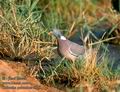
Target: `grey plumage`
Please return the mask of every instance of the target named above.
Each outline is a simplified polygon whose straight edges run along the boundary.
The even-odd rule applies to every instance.
[[[77,44],[69,40],[65,37],[63,36],[59,29],[53,29],[53,33],[56,37],[58,42],[58,51],[59,51],[61,55],[70,60],[74,61],[78,58],[82,56],[83,56],[84,52],[85,54],[85,50],[84,46],[80,45]]]

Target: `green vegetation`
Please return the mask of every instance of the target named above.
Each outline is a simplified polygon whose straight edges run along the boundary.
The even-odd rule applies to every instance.
[[[113,28],[117,26],[119,29],[119,14],[115,13],[111,8],[110,1],[108,0],[100,0],[102,1],[96,0],[0,0],[0,58],[6,58],[14,60],[19,60],[24,59],[28,57],[35,58],[37,62],[32,62],[32,67],[29,67],[32,75],[34,75],[43,83],[47,85],[51,85],[61,89],[63,89],[69,92],[82,92],[86,91],[91,92],[108,92],[112,90],[115,91],[119,91],[120,89],[119,84],[120,86],[120,69],[115,70],[113,71],[108,65],[108,59],[104,55],[103,62],[98,65],[96,63],[96,53],[91,52],[87,54],[85,60],[81,61],[81,60],[76,61],[75,64],[73,64],[67,60],[63,58],[58,57],[54,51],[56,43],[54,37],[48,34],[54,27],[56,27],[64,30],[64,34],[69,38],[74,32],[74,30],[78,28],[81,29],[86,26],[92,27],[104,20],[111,24]],[[119,44],[120,41],[116,39],[113,43]],[[116,32],[115,35],[119,37],[119,33]],[[31,62],[27,63],[28,67]]]

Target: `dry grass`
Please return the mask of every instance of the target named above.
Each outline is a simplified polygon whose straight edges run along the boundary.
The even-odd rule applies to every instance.
[[[120,37],[119,30],[119,15],[111,9],[111,4],[107,2],[110,0],[104,0],[93,2],[89,0],[74,0],[76,1],[69,0],[63,1],[65,0],[56,0],[58,1],[53,0],[49,1],[50,0],[40,0],[42,1],[36,0],[35,1],[29,0],[14,0],[17,2],[7,0],[9,2],[4,1],[0,1],[2,4],[0,8],[0,58],[4,58],[16,60],[26,60],[32,75],[36,76],[37,78],[42,79],[45,84],[57,86],[59,88],[63,88],[68,87],[67,92],[69,89],[73,89],[73,92],[81,91],[85,90],[87,92],[100,92],[105,90],[108,91],[112,90],[116,90],[118,85],[120,85],[118,76],[114,76],[113,72],[108,68],[107,63],[106,56],[100,66],[97,65],[97,59],[98,49],[96,50],[91,47],[85,54],[84,60],[80,60],[76,61],[75,65],[74,65],[64,58],[62,59],[58,57],[54,51],[55,45],[56,45],[54,37],[48,35],[49,31],[51,31],[51,28],[56,27],[63,29],[68,30],[63,32],[68,38],[75,34],[77,28],[81,30],[85,24],[86,25],[93,27],[101,21],[106,20],[113,26],[114,34],[113,38],[100,39],[100,41],[94,43],[90,43],[89,47],[96,44],[100,44],[107,41],[111,40],[119,45],[119,35]],[[30,65],[28,61],[33,61]],[[62,87],[58,86],[62,85]],[[115,38],[118,37],[118,39]]]

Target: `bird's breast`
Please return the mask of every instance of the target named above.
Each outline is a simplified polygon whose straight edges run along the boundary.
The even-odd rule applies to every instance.
[[[69,48],[70,44],[65,40],[61,40],[58,42],[59,46],[58,49],[60,54],[64,57],[70,60],[75,61],[77,57],[69,53]]]

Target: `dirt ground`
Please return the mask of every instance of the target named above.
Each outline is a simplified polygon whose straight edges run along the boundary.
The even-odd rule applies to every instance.
[[[26,69],[26,65],[23,63],[13,62],[6,60],[0,60],[0,77],[1,75],[0,80],[0,92],[64,92],[55,88],[46,86],[40,83],[35,77],[28,75],[27,76]]]

